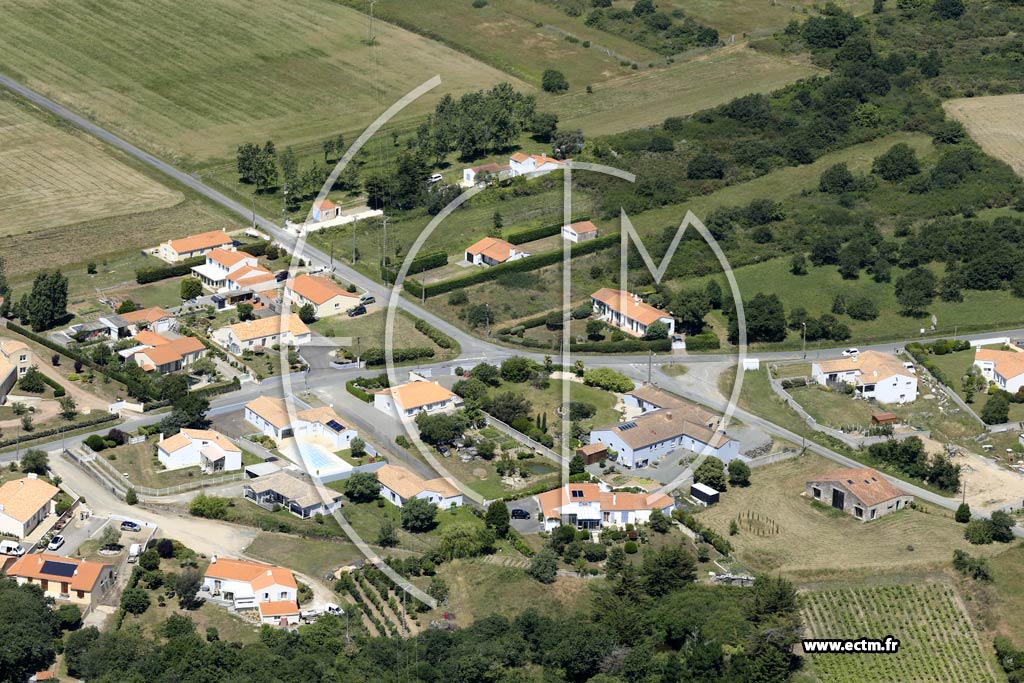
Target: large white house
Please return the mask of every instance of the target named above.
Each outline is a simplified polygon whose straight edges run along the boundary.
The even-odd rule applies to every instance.
[[[300,319],[297,314],[293,313],[287,316],[273,316],[235,324],[214,330],[213,340],[232,353],[237,354],[259,347],[268,348],[277,344],[298,346],[309,342],[311,338],[310,330]]]
[[[667,515],[675,508],[674,499],[663,493],[642,493],[612,492],[606,484],[580,483],[566,485],[540,494],[536,497],[543,514],[543,524],[545,531],[550,531],[563,524],[582,529],[594,529],[606,526],[620,527],[629,524],[646,523],[649,519],[652,511],[656,509]]]
[[[27,372],[32,365],[32,352],[25,343],[13,340],[3,339],[0,343],[0,405],[5,404],[8,395],[14,388],[17,383]]]
[[[380,494],[383,498],[400,508],[409,500],[415,498],[425,499],[443,509],[461,506],[463,502],[463,495],[460,490],[441,477],[425,480],[403,467],[387,464],[375,472],[382,487]]]
[[[983,377],[1000,388],[1010,393],[1017,393],[1024,385],[1024,353],[1011,350],[997,350],[977,348],[974,362],[974,366],[978,367]]]
[[[390,415],[414,417],[421,412],[435,413],[456,409],[462,402],[461,398],[435,381],[417,380],[399,386],[377,391],[374,397],[374,405],[377,409]]]
[[[531,254],[500,238],[488,237],[478,241],[465,250],[465,260],[475,265],[482,265],[487,267],[528,257]]]
[[[509,173],[512,177],[521,176],[535,177],[565,168],[566,161],[556,159],[542,155],[527,155],[523,153],[517,153],[510,156],[509,167]]]
[[[279,441],[291,437],[304,437],[324,441],[335,451],[350,448],[352,440],[359,436],[357,430],[345,424],[342,419],[332,408],[324,406],[298,410],[293,409],[294,420],[289,413],[288,404],[284,399],[261,396],[244,405],[244,416],[246,421],[259,429],[260,433]]]
[[[651,387],[639,387],[625,396],[626,405],[640,408],[644,413],[624,422],[591,430],[590,444],[602,444],[616,452],[616,463],[627,468],[645,467],[680,449],[712,455],[725,462],[744,457],[739,454],[739,443],[718,430],[720,420],[718,416],[699,407]]]
[[[58,488],[38,478],[33,472],[23,478],[9,481],[0,486],[0,535],[23,539],[32,533],[49,515],[54,513],[55,505],[54,499],[59,492]]]
[[[358,303],[361,296],[357,293],[347,291],[329,278],[319,277],[303,274],[297,276],[286,284],[284,292],[285,298],[295,306],[300,307],[310,303],[317,318],[323,318],[342,313]]]
[[[855,355],[835,360],[813,362],[812,367],[812,380],[822,385],[852,384],[859,396],[874,399],[881,403],[908,403],[917,399],[917,378],[913,371],[909,369],[895,356],[875,351],[865,351]]]
[[[258,608],[262,623],[275,624],[293,624],[298,622],[299,612],[297,601],[297,583],[291,570],[271,565],[248,561],[220,558],[214,555],[205,573],[202,590],[220,599],[232,602],[236,609]]]
[[[670,338],[675,332],[675,320],[672,316],[644,302],[639,296],[626,291],[602,288],[591,295],[593,309],[600,319],[634,336],[641,337],[647,333],[648,326],[656,322],[663,322],[667,327]]]
[[[174,263],[205,254],[216,248],[226,248],[233,245],[233,240],[224,230],[214,230],[184,238],[169,241],[161,244],[157,251],[157,255],[163,260]]]
[[[225,436],[216,430],[182,429],[178,433],[166,439],[162,439],[157,445],[157,457],[167,470],[172,470],[199,466],[204,473],[209,474],[215,472],[240,470],[242,466],[241,449]]]
[[[206,254],[206,263],[192,268],[193,275],[200,279],[206,289],[216,292],[231,292],[245,289],[257,292],[267,291],[277,286],[276,278],[270,271],[259,265],[257,257],[231,247],[230,249],[216,248]]]

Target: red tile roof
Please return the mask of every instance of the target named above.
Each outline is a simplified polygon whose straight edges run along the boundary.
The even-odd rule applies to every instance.
[[[603,303],[613,310],[644,325],[649,325],[663,318],[671,317],[668,314],[640,300],[636,296],[625,291],[606,288],[602,288],[592,294],[592,298]]]
[[[873,506],[900,496],[908,495],[890,483],[876,470],[869,468],[843,468],[837,469],[811,480],[813,482],[824,482],[838,484],[850,491],[854,496],[867,506]]]
[[[112,566],[105,564],[80,560],[68,557],[40,553],[38,554],[27,554],[18,559],[7,571],[8,576],[38,579],[44,579],[57,582],[68,582],[71,590],[92,591],[104,569]],[[74,565],[75,569],[71,577],[45,573],[41,570],[46,562],[51,562]]]

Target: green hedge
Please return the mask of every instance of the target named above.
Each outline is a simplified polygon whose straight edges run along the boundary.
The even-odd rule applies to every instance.
[[[240,380],[235,376],[231,381],[209,386],[191,392],[198,396],[212,397],[240,389]],[[162,408],[170,405],[170,401],[153,401],[143,405],[144,412],[148,412]]]
[[[435,350],[431,347],[407,347],[403,348],[393,349],[392,358],[395,363],[426,358],[432,358],[435,354]],[[384,348],[369,348],[362,355],[362,360],[369,366],[382,365],[386,363],[387,355]]]
[[[0,448],[4,448],[26,442],[33,441],[52,436],[56,436],[64,434],[68,432],[109,422],[119,420],[118,414],[106,413],[98,417],[70,424],[63,428],[55,428],[23,434],[17,437],[0,441]]]
[[[242,245],[238,247],[238,250],[257,257],[265,255],[267,249],[271,243],[269,240],[267,241],[263,241]]]
[[[720,341],[716,335],[712,333],[703,333],[701,334],[686,337],[685,342],[687,351],[696,351],[720,349]]]
[[[416,320],[415,329],[428,337],[438,346],[443,349],[452,349],[455,345],[455,341],[450,337],[421,318]]]
[[[193,267],[203,265],[206,261],[206,256],[197,256],[173,265],[159,267],[141,268],[136,271],[136,280],[138,284],[146,284],[178,276],[188,275]]]
[[[446,252],[441,251],[437,251],[419,256],[412,260],[406,275],[409,276],[429,270],[447,265],[448,261],[448,256]],[[400,268],[388,266],[382,266],[382,276],[386,276],[387,281],[394,282],[397,278]]]
[[[514,245],[517,245],[555,235],[560,234],[562,227],[562,223],[526,229],[511,233],[506,237],[506,241]]]
[[[663,339],[646,341],[641,339],[625,339],[619,341],[575,343],[570,344],[570,350],[574,352],[593,353],[623,353],[649,351],[662,352],[671,350],[672,342],[668,339]]]
[[[368,392],[364,390],[356,384],[356,380],[350,380],[346,382],[346,391],[357,398],[367,403],[371,403],[373,401],[373,397]]]
[[[55,398],[59,398],[66,395],[66,391],[63,386],[51,378],[40,372],[43,381],[53,389]]]
[[[431,297],[458,289],[493,280],[507,272],[527,272],[558,263],[564,258],[561,248],[513,261],[474,271],[468,274],[424,286],[420,282],[408,277],[404,283],[404,288],[411,294],[418,297]],[[618,244],[620,239],[617,233],[571,246],[571,255],[576,256],[596,252]]]

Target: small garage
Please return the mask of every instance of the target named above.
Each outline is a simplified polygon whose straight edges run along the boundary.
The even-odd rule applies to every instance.
[[[696,482],[691,485],[690,492],[691,497],[700,504],[706,507],[717,503],[719,500],[720,493],[716,490],[706,485]]]

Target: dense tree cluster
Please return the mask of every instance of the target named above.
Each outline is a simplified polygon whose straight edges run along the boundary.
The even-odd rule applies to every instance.
[[[908,476],[926,481],[944,491],[953,492],[959,491],[961,466],[952,463],[945,455],[940,454],[929,457],[924,448],[923,442],[916,436],[901,440],[889,440],[869,446],[868,453],[870,457],[880,462],[893,467]]]

